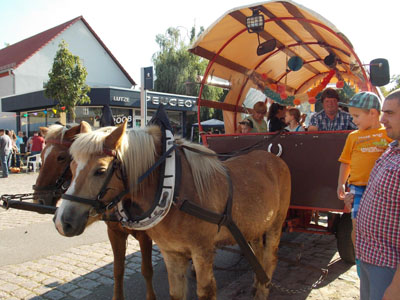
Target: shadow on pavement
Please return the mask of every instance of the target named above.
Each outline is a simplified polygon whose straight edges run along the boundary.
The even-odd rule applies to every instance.
[[[355,271],[350,270],[352,266],[342,261],[338,256],[336,248],[336,240],[334,236],[297,233],[284,233],[282,239],[279,254],[280,259],[273,277],[273,282],[291,290],[307,289],[321,277],[321,269],[329,269],[326,277],[318,287],[318,292],[332,289],[339,299],[346,298],[339,295],[345,289],[347,296],[349,293],[358,294],[358,279]],[[247,262],[239,252],[237,246],[226,250],[217,250],[214,266],[214,271],[218,288],[218,299],[227,300],[247,300],[252,298],[251,292],[254,273]],[[55,287],[54,289],[42,294],[40,299],[94,299],[99,300],[112,298],[113,286],[112,263],[96,269],[88,274],[78,277],[64,284],[51,283],[49,287]],[[125,299],[145,299],[145,283],[140,271],[140,251],[127,255],[127,268],[125,278]],[[154,267],[154,274],[153,281],[157,299],[169,299],[168,277],[164,263],[161,259]],[[310,290],[297,294],[293,294],[273,288],[270,295],[269,299],[293,299],[297,300],[312,299],[319,299],[310,296]],[[189,267],[188,270],[188,299],[196,299],[196,281]],[[68,298],[62,298],[60,293],[68,294]]]

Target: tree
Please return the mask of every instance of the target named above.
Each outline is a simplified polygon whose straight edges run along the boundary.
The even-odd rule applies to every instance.
[[[152,59],[154,64],[156,77],[155,84],[155,91],[180,94],[194,96],[198,96],[200,87],[197,83],[199,75],[203,74],[209,62],[189,52],[189,45],[196,39],[196,30],[193,26],[190,32],[190,40],[187,45],[182,37],[179,28],[170,27],[164,35],[160,34],[156,36],[156,41],[160,48],[159,52],[155,53]],[[205,86],[202,95],[203,99],[222,101],[225,96],[224,91],[220,88]],[[222,111],[214,109],[201,107],[201,119],[217,118],[222,120]],[[205,29],[201,27],[198,36]],[[188,119],[189,123],[195,121]]]
[[[394,75],[391,77],[390,84],[391,86],[389,90],[388,91],[384,85],[384,87],[380,87],[382,93],[385,97],[393,91],[399,89],[400,87],[400,75]]]
[[[49,80],[44,84],[45,92],[45,96],[58,101],[57,108],[58,110],[62,110],[69,113],[70,121],[75,122],[75,106],[81,104],[90,103],[90,98],[86,95],[90,91],[90,87],[86,83],[87,72],[79,57],[74,55],[69,51],[67,43],[63,40],[59,45],[59,48],[54,59],[52,69],[49,73]]]

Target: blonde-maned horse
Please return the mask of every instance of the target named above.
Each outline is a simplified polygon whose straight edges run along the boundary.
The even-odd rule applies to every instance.
[[[64,186],[68,186],[66,181],[70,180],[72,176],[69,166],[71,160],[69,152],[69,148],[73,143],[76,136],[81,132],[81,128],[91,126],[83,120],[80,125],[75,126],[69,129],[60,125],[53,125],[49,127],[41,127],[40,129],[45,137],[46,145],[41,154],[42,164],[35,186],[34,202],[55,206],[65,190],[57,185],[57,181],[63,181]],[[142,231],[137,231],[125,229],[118,222],[106,222],[108,235],[112,248],[114,256],[114,291],[113,300],[119,300],[124,299],[123,290],[123,283],[125,263],[126,243],[129,234],[135,237],[139,242],[142,255],[142,268],[141,270],[146,282],[146,299],[151,300],[156,299],[152,283],[153,272],[152,263],[152,240]],[[112,130],[110,127],[98,129],[102,131]]]
[[[283,160],[265,151],[255,151],[220,162],[216,157],[202,155],[183,148],[182,144],[205,152],[214,153],[205,147],[178,139],[174,141],[181,150],[176,153],[181,157],[182,173],[178,200],[187,199],[206,209],[220,214],[224,212],[229,192],[229,184],[227,180],[227,170],[230,175],[233,186],[233,201],[232,218],[246,239],[252,245],[255,255],[270,279],[277,264],[277,252],[283,224],[289,207],[291,182],[289,169]],[[72,183],[66,193],[72,197],[95,200],[101,187],[108,180],[107,191],[101,200],[105,206],[125,189],[124,184],[117,172],[111,173],[116,161],[120,161],[121,167],[131,184],[129,198],[123,200],[132,202],[139,212],[148,211],[152,206],[158,183],[159,169],[137,186],[138,178],[148,170],[162,154],[162,134],[160,128],[156,126],[126,132],[126,123],[110,133],[92,132],[87,128],[80,134],[70,149],[73,159],[71,166],[73,175]],[[185,276],[189,259],[192,259],[196,274],[198,299],[216,299],[216,284],[212,268],[216,247],[236,243],[227,228],[212,224],[185,213],[178,209],[176,205],[172,205],[165,218],[152,228],[146,230],[147,234],[156,242],[161,251],[167,268],[171,299],[186,299],[186,280]],[[58,209],[54,219],[55,225],[60,234],[70,236],[81,234],[88,225],[100,218],[91,214],[91,205],[68,200],[64,200]],[[262,284],[256,278],[254,286],[255,290],[255,299],[267,299],[269,292],[268,285]]]

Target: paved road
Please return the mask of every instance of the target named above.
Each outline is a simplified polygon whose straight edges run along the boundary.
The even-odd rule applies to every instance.
[[[63,299],[85,299],[94,300],[111,299],[113,279],[112,270],[112,251],[106,235],[105,225],[99,222],[79,237],[71,238],[62,237],[55,231],[51,216],[11,209],[7,211],[0,208],[0,293],[0,299],[49,299],[54,300]],[[328,268],[328,276],[317,289],[297,295],[291,295],[273,288],[270,299],[293,299],[297,300],[310,299],[359,299],[358,278],[354,266],[350,266],[341,261],[336,251],[335,237],[294,233],[284,233],[279,253],[280,260],[272,281],[292,289],[307,288],[319,278],[321,268]],[[237,251],[237,247],[230,250],[218,250],[214,269],[218,286],[218,299],[227,300],[251,300],[251,285],[253,274],[244,258]],[[140,255],[138,243],[133,238],[129,238],[126,262],[125,289],[126,299],[145,299],[145,290],[144,281],[140,273]],[[9,178],[0,180],[0,194],[30,192],[37,175],[30,174],[11,174]],[[164,263],[156,245],[153,246],[154,284],[158,299],[168,299],[168,282]],[[189,299],[196,299],[195,294],[196,282],[189,269]]]

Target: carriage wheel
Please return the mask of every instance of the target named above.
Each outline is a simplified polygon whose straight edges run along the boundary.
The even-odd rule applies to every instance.
[[[336,230],[337,246],[340,257],[346,262],[351,264],[355,264],[355,255],[354,246],[351,238],[352,226],[352,222],[350,213],[343,213],[341,217],[339,218]]]

